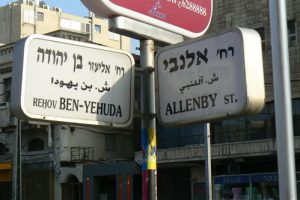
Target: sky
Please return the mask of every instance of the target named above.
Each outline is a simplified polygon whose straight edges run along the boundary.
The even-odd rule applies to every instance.
[[[81,16],[86,16],[88,15],[88,11],[84,5],[82,4],[80,0],[43,0],[45,3],[51,7],[55,7],[54,6],[62,8],[63,12]],[[10,2],[14,2],[18,0],[0,0],[0,6],[3,6],[9,3]]]
[[[51,7],[59,7],[61,8],[63,12],[80,16],[88,16],[88,9],[82,4],[80,0],[43,0],[44,2]],[[136,40],[132,40],[132,53],[136,54],[140,54],[139,53],[136,49],[137,45],[138,47],[138,43]],[[18,0],[0,0],[0,6],[3,6],[9,3],[10,2],[14,2]]]

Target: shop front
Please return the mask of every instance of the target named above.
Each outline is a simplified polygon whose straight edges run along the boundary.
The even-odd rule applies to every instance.
[[[3,200],[10,200],[12,195],[11,191],[12,183],[12,162],[6,162],[4,163],[0,163],[0,199]]]
[[[83,166],[83,199],[88,200],[114,200],[118,199],[135,200],[141,200],[141,181],[140,168],[136,163],[132,162],[121,162],[119,163],[115,163],[89,164]]]
[[[214,200],[279,200],[278,173],[260,173],[258,174],[232,175],[218,176],[214,176]]]

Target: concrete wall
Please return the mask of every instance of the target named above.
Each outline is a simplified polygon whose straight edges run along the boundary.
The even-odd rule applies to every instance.
[[[207,33],[220,33],[237,26],[254,29],[264,28],[265,38],[263,52],[264,75],[265,79],[266,99],[268,101],[273,101],[274,97],[273,92],[273,88],[271,48],[271,40],[269,12],[269,5],[268,0],[250,0],[244,1],[228,0],[224,1],[220,0],[215,0],[214,2],[213,10],[212,21]],[[295,98],[300,97],[300,72],[299,68],[300,62],[300,50],[298,46],[300,45],[299,41],[300,33],[300,2],[296,0],[287,0],[287,20],[294,20],[296,24],[296,28],[297,40],[296,45],[290,45],[289,50],[290,59],[292,96]]]

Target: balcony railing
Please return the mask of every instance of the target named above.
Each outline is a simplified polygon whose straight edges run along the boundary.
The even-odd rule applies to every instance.
[[[271,128],[250,128],[252,129],[247,129],[231,131],[226,131],[214,132],[214,133],[212,137],[212,143],[216,144],[225,143],[241,142],[246,141],[260,140],[267,139],[275,139],[275,130],[274,130]]]
[[[74,162],[78,162],[93,161],[94,159],[94,148],[92,147],[71,147],[71,161]]]
[[[230,143],[239,142],[259,140],[270,139],[275,139],[275,130],[270,127],[268,128],[251,128],[241,130],[229,131],[211,131],[211,143],[214,144]],[[204,144],[205,139],[203,133],[195,134],[191,135],[187,135],[174,134],[174,136],[158,136],[158,149],[172,148],[183,147],[197,145]]]
[[[277,148],[276,140],[272,139],[264,139],[262,140],[250,141],[230,143],[216,144],[211,145],[211,155],[212,159],[236,158],[245,157],[258,156],[265,155],[276,154]],[[187,161],[201,160],[205,160],[205,149],[203,144],[195,146],[176,148],[162,149],[158,149],[157,154],[157,163],[167,163]],[[299,135],[294,137],[295,150],[296,154],[300,152],[300,139]],[[142,152],[140,151],[135,153],[135,161],[142,163],[143,158],[142,157]]]

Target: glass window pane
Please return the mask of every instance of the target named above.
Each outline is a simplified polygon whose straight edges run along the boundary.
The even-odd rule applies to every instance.
[[[37,12],[37,21],[44,21],[44,13],[40,12]]]
[[[34,139],[33,139],[29,142],[28,147],[28,151],[39,151],[44,150],[44,141],[42,139],[36,138]]]
[[[5,78],[3,79],[4,89],[3,93],[4,95],[4,101],[6,102],[10,102],[11,90],[11,82],[12,80],[10,76],[9,78]]]
[[[100,33],[101,33],[101,26],[99,25],[95,25],[95,32]]]
[[[294,20],[289,20],[288,23],[288,38],[289,46],[296,46],[297,44],[297,40],[296,36],[297,38],[296,31],[296,24]]]

